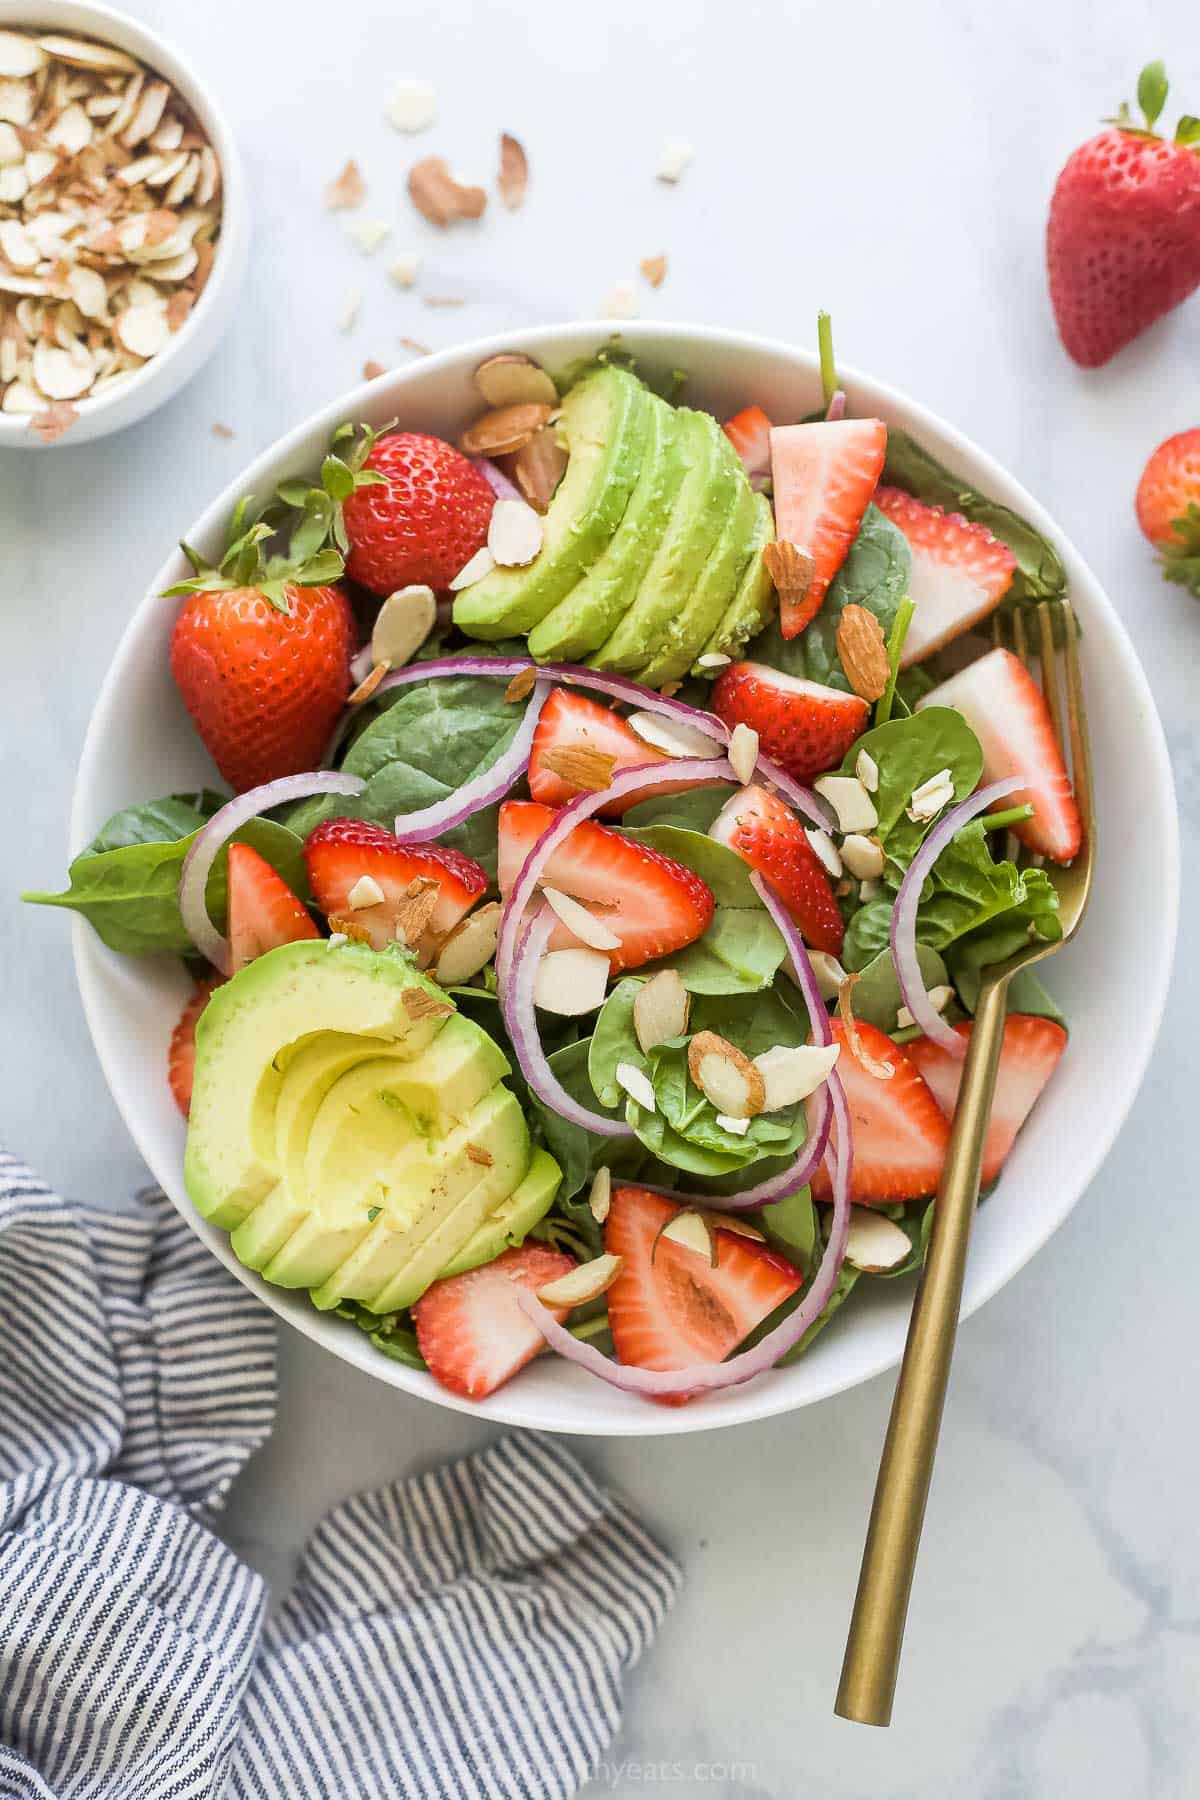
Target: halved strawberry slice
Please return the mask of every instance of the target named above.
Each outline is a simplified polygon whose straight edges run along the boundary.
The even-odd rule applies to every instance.
[[[984,526],[921,501],[894,487],[879,487],[873,501],[906,537],[913,559],[908,593],[915,607],[902,650],[900,665],[904,669],[934,652],[991,613],[1011,587],[1017,563],[1012,550]]]
[[[347,917],[367,932],[374,948],[382,949],[395,940],[396,925],[414,882],[431,879],[438,883],[437,903],[418,948],[430,948],[461,920],[486,890],[489,882],[483,867],[458,851],[435,845],[408,845],[384,828],[354,818],[337,818],[317,826],[305,842],[304,853],[314,900],[327,916]],[[382,900],[373,901],[360,890],[353,905],[349,897],[363,877],[369,877],[382,892]]]
[[[724,424],[723,430],[732,443],[748,474],[764,474],[771,468],[771,421],[760,407],[751,404]]]
[[[490,1262],[465,1273],[434,1282],[412,1308],[418,1346],[431,1374],[444,1387],[474,1400],[492,1394],[545,1347],[537,1327],[523,1314],[517,1296],[517,1289],[537,1290],[576,1267],[572,1258],[545,1245],[531,1242],[508,1250]],[[561,1322],[569,1308],[549,1308]]]
[[[732,850],[768,881],[788,910],[809,945],[835,956],[841,952],[845,927],[830,881],[798,818],[776,795],[755,784],[735,792],[710,827],[709,835]]]
[[[1019,1131],[1053,1073],[1066,1046],[1067,1032],[1054,1020],[1030,1015],[1012,1014],[1006,1020],[996,1089],[985,1143],[982,1180],[987,1185],[997,1177]],[[907,1045],[909,1055],[946,1117],[952,1119],[965,1063],[926,1037]],[[965,1020],[953,1028],[965,1039],[970,1039],[971,1023]]]
[[[831,1021],[835,1041],[843,1047],[835,1067],[846,1092],[852,1123],[853,1164],[850,1197],[854,1202],[869,1205],[913,1199],[933,1194],[937,1190],[949,1136],[947,1119],[907,1052],[875,1027],[859,1021],[855,1028],[862,1049],[870,1060],[892,1069],[890,1078],[873,1074],[855,1055],[840,1019]],[[824,1163],[812,1180],[813,1197],[824,1200],[831,1198],[829,1175]]]
[[[251,845],[236,842],[230,845],[228,856],[228,929],[234,973],[257,957],[284,944],[321,936],[303,903],[276,870]]]
[[[616,712],[582,695],[560,687],[553,692],[542,709],[532,743],[528,775],[529,790],[534,800],[553,807],[561,806],[587,788],[588,761],[603,758],[611,759],[613,771],[667,760],[665,753],[645,742]],[[602,807],[605,815],[619,815],[638,802],[636,794]],[[655,789],[656,793],[685,790],[690,784],[682,781],[677,789]],[[572,782],[572,773],[578,773],[581,779]]]
[[[618,1360],[623,1364],[653,1370],[670,1370],[723,1361],[769,1314],[802,1287],[802,1273],[782,1256],[763,1245],[720,1227],[712,1233],[717,1259],[715,1267],[700,1253],[661,1235],[664,1226],[684,1208],[638,1186],[613,1190],[605,1231],[605,1250],[623,1258],[623,1267],[606,1294],[609,1323]],[[683,1404],[691,1395],[665,1397],[664,1404]]]
[[[542,882],[588,905],[621,940],[621,948],[611,952],[610,965],[614,975],[685,947],[703,934],[714,915],[714,898],[704,880],[682,864],[588,818],[577,825],[549,859],[543,871]],[[506,801],[499,816],[499,887],[507,896],[531,848],[553,820],[553,809],[532,801]],[[549,948],[571,947],[579,941],[561,924],[549,939]]]
[[[985,783],[1016,775],[1028,777],[1027,785],[1004,799],[1005,807],[1031,803],[1034,816],[1016,828],[1016,835],[1031,848],[1060,863],[1070,862],[1082,843],[1082,823],[1045,697],[1019,658],[1004,648],[996,648],[925,695],[917,706],[944,706],[959,709],[979,740],[983,751]]]
[[[723,670],[715,684],[712,696],[713,711],[731,728],[741,722],[757,732],[761,750],[801,782],[839,766],[853,741],[866,729],[870,708],[859,696],[784,674],[766,665],[742,661]]]
[[[168,1051],[168,1082],[177,1106],[186,1119],[189,1115],[196,1057],[195,1040],[196,1024],[215,988],[221,984],[221,978],[214,978],[199,984],[184,1008],[173,1030]]]
[[[783,637],[794,638],[819,611],[829,585],[843,563],[877,485],[886,454],[887,430],[883,421],[871,419],[814,422],[771,429],[771,458],[777,538],[790,541],[813,557],[814,575],[807,594],[801,604],[780,608]]]

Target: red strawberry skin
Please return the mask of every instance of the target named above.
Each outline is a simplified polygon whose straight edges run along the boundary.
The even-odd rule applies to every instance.
[[[196,1054],[195,1035],[196,1024],[215,988],[221,984],[220,978],[213,978],[198,985],[183,1010],[173,1030],[168,1051],[168,1082],[177,1107],[185,1118],[189,1116],[193,1085]]]
[[[196,729],[225,780],[239,793],[283,775],[305,772],[319,766],[351,686],[349,665],[356,648],[355,624],[347,597],[339,587],[287,585],[288,615],[278,610],[255,588],[205,591],[187,598],[174,625],[170,656],[172,672]]]
[[[361,486],[344,502],[344,521],[350,545],[346,571],[351,578],[382,597],[413,583],[444,590],[486,540],[495,497],[485,478],[461,452],[440,438],[402,431],[379,439],[366,456],[364,467],[384,475],[384,483]]]
[[[803,1285],[800,1271],[785,1258],[761,1244],[724,1229],[715,1229],[716,1268],[695,1251],[659,1234],[683,1209],[657,1194],[634,1186],[614,1189],[605,1229],[605,1251],[623,1257],[623,1267],[605,1296],[617,1359],[623,1364],[652,1370],[671,1370],[723,1361],[764,1319]],[[680,1405],[692,1395],[659,1397],[664,1404]]]
[[[1174,435],[1162,443],[1148,460],[1137,489],[1136,510],[1141,529],[1151,543],[1160,549],[1186,541],[1174,523],[1186,514],[1189,505],[1200,507],[1200,428],[1194,428]]]
[[[236,842],[230,845],[228,856],[228,929],[235,972],[257,957],[284,944],[321,936],[303,903],[273,867],[251,845]]]
[[[570,1257],[541,1243],[532,1242],[506,1251],[491,1262],[470,1271],[435,1282],[415,1304],[413,1314],[418,1346],[434,1378],[446,1389],[474,1400],[484,1399],[510,1379],[545,1346],[540,1333],[522,1311],[517,1296],[518,1289],[536,1290],[568,1273],[576,1265]],[[569,1308],[549,1308],[560,1322]]]
[[[1112,127],[1092,138],[1069,157],[1058,178],[1051,203],[1047,233],[1047,260],[1051,299],[1062,341],[1069,355],[1084,368],[1103,364],[1156,320],[1186,299],[1200,284],[1200,155],[1180,144]]]
[[[851,744],[867,727],[870,707],[860,697],[786,675],[764,665],[744,661],[724,668],[713,687],[712,708],[729,728],[741,722],[757,732],[761,750],[795,778],[805,782],[840,765]]]
[[[566,688],[556,688],[540,714],[531,748],[528,782],[532,800],[556,808],[576,797],[580,791],[547,765],[547,754],[567,749],[596,751],[613,758],[614,773],[621,769],[666,761],[665,754],[642,740],[624,720],[608,708]],[[635,793],[600,809],[607,816],[618,816],[639,802]],[[692,784],[681,782],[678,789],[655,789],[658,794],[685,790]]]
[[[590,819],[582,821],[552,854],[543,871],[542,882],[589,905],[622,942],[609,956],[613,976],[683,948],[701,936],[711,922],[715,908],[712,892],[699,876],[678,862]],[[555,817],[552,809],[534,802],[510,801],[501,806],[499,818],[499,887],[507,896],[530,850]],[[551,948],[569,947],[578,943],[565,926],[558,925],[548,942]]]
[[[985,1143],[981,1179],[985,1186],[996,1180],[1019,1131],[1058,1064],[1066,1046],[1067,1034],[1063,1027],[1053,1020],[1029,1015],[1012,1014],[1006,1020],[996,1089]],[[952,1119],[965,1063],[928,1038],[920,1038],[907,1046],[908,1053],[947,1119]],[[965,1020],[954,1027],[960,1037],[968,1041],[973,1025]]]
[[[485,870],[470,858],[453,849],[432,844],[408,845],[384,828],[360,819],[338,818],[319,824],[305,841],[304,854],[314,901],[327,916],[346,917],[368,932],[374,949],[382,949],[395,940],[396,915],[412,881],[429,878],[439,883],[438,899],[427,935],[430,944],[447,934],[467,913],[489,886]],[[384,893],[384,901],[357,909],[350,906],[349,893],[364,875],[375,881]]]
[[[872,1205],[911,1200],[936,1193],[950,1133],[943,1111],[907,1052],[875,1027],[859,1022],[855,1028],[862,1051],[873,1061],[891,1068],[891,1078],[875,1075],[854,1054],[840,1018],[830,1021],[834,1039],[842,1048],[836,1067],[845,1090],[852,1122],[853,1163],[850,1198],[857,1204]],[[823,1163],[811,1182],[814,1199],[831,1199],[829,1171]]]
[[[724,424],[723,430],[733,445],[748,474],[759,474],[767,472],[771,465],[770,433],[772,428],[771,421],[760,407],[751,404]]]
[[[845,928],[829,878],[798,819],[777,796],[754,784],[734,794],[711,826],[709,835],[733,850],[774,888],[810,946],[836,956],[841,952]]]
[[[840,419],[771,428],[771,461],[777,536],[808,552],[813,557],[814,577],[802,602],[781,606],[780,623],[784,639],[796,637],[820,610],[830,584],[846,557],[883,470],[888,435],[884,422],[872,419]]]
[[[935,505],[925,504],[897,488],[879,487],[873,502],[906,537],[913,558],[909,595],[915,606],[899,664],[905,669],[936,651],[990,614],[1009,591],[1017,565],[1013,551],[985,527]]]

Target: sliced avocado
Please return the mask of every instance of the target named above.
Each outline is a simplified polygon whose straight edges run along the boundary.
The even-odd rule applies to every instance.
[[[756,519],[751,549],[738,587],[724,614],[702,648],[700,654],[721,654],[736,660],[747,644],[763,629],[777,609],[776,592],[763,557],[763,551],[775,538],[774,514],[770,503],[764,495],[758,493],[755,497]],[[697,668],[692,672],[702,676],[712,676],[713,670]]]
[[[662,539],[644,574],[624,616],[605,643],[588,659],[595,667],[625,672],[638,670],[655,657],[665,642],[670,622],[681,614],[724,527],[736,489],[734,472],[725,454],[728,443],[712,415],[679,408],[677,412],[685,470]]]
[[[492,1260],[506,1248],[520,1244],[534,1225],[544,1216],[554,1199],[561,1181],[561,1173],[557,1164],[545,1151],[540,1149],[535,1152],[526,1177],[520,1185],[479,1227],[450,1263],[440,1271],[441,1277],[462,1273]]]
[[[531,630],[569,592],[603,552],[619,526],[642,467],[652,413],[650,392],[627,370],[603,366],[576,384],[564,399],[560,427],[569,454],[568,466],[543,519],[543,544],[534,560],[524,567],[499,567],[457,595],[454,605],[454,623],[467,634],[488,641]]]
[[[740,461],[729,444],[729,458],[734,467],[735,488],[733,501],[723,530],[680,616],[668,624],[666,641],[656,656],[639,671],[637,678],[653,689],[683,678],[736,593],[751,552],[757,520],[756,498]]]
[[[641,471],[620,524],[603,553],[582,578],[529,634],[529,652],[540,661],[560,659],[578,660],[603,644],[622,618],[659,543],[686,469],[676,411],[652,393],[649,397],[651,420]]]

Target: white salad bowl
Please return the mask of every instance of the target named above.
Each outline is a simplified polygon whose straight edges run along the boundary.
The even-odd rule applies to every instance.
[[[1067,1052],[977,1220],[963,1311],[969,1315],[1008,1281],[1048,1239],[1086,1190],[1131,1106],[1154,1044],[1167,990],[1178,906],[1178,839],[1171,769],[1153,700],[1131,644],[1096,579],[1037,502],[979,448],[919,405],[877,381],[844,371],[851,412],[876,414],[907,429],[955,471],[1032,521],[1062,554],[1081,626],[1099,813],[1099,853],[1091,909],[1076,943],[1053,960],[1048,979],[1072,1026]],[[214,1255],[284,1319],[334,1354],[397,1389],[492,1420],[561,1432],[650,1436],[703,1429],[785,1413],[850,1387],[898,1362],[913,1290],[909,1281],[865,1282],[798,1363],[676,1409],[629,1396],[546,1354],[482,1404],[460,1399],[423,1373],[386,1359],[356,1327],[316,1310],[305,1295],[269,1286],[237,1262],[225,1233],[202,1221],[189,1204],[183,1181],[184,1128],[165,1081],[168,1039],[190,985],[177,960],[113,954],[79,917],[73,922],[76,968],[92,1037],[116,1103],[155,1178]],[[71,824],[75,852],[117,808],[213,780],[213,769],[175,690],[167,660],[175,607],[156,596],[184,571],[173,552],[132,619],[101,690],[82,755]],[[615,335],[609,325],[579,324],[520,332],[446,351],[358,388],[286,435],[233,482],[185,536],[214,555],[236,498],[318,466],[332,428],[347,418],[428,430],[453,438],[480,407],[471,372],[484,357],[502,349],[522,349],[555,372],[569,368]],[[622,344],[653,368],[689,370],[687,399],[725,416],[755,400],[780,421],[796,419],[813,409],[821,391],[816,358],[784,344],[697,327],[639,323],[620,328]],[[1137,838],[1136,863],[1119,849]]]

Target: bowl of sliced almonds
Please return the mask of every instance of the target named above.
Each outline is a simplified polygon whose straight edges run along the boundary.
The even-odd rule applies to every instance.
[[[177,53],[136,21],[103,6],[68,0],[0,0],[0,447],[29,448],[96,438],[139,420],[178,390],[210,354],[229,321],[245,266],[248,238],[243,173],[232,135],[212,97]]]

